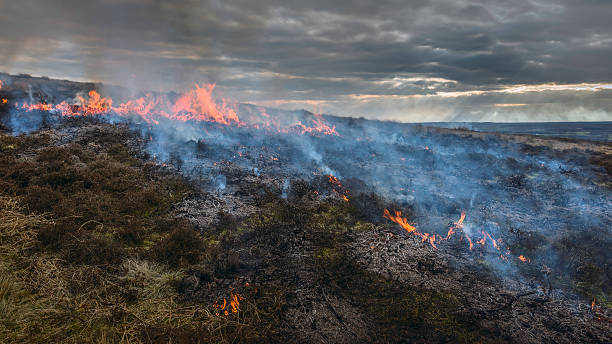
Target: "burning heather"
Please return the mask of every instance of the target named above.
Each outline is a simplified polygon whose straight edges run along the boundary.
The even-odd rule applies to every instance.
[[[147,124],[158,125],[164,120],[195,123],[206,122],[216,123],[228,126],[248,127],[286,133],[338,135],[334,127],[329,127],[321,115],[315,114],[308,126],[299,121],[286,125],[281,124],[278,120],[272,120],[262,107],[259,113],[251,114],[242,120],[237,117],[237,104],[228,104],[224,99],[219,102],[215,101],[212,95],[215,85],[209,84],[202,86],[196,85],[194,89],[184,93],[172,100],[166,95],[159,95],[147,94],[143,97],[121,103],[113,102],[112,98],[103,97],[95,90],[89,91],[86,96],[76,95],[72,101],[63,101],[57,104],[42,102],[25,101],[20,104],[15,102],[16,110],[25,112],[40,111],[64,117],[97,116],[116,116],[131,120],[144,120]],[[3,99],[4,104],[9,100]]]
[[[14,277],[0,280],[0,295],[8,310],[0,336],[10,342],[79,341],[78,333],[136,342],[205,340],[215,342],[495,342],[604,342],[612,340],[610,241],[612,202],[609,163],[610,144],[472,132],[273,109],[215,98],[215,85],[201,85],[181,94],[148,93],[132,98],[110,87],[3,74],[0,92],[0,122],[5,130],[0,145],[3,160],[1,210],[0,238],[9,263],[0,266]],[[26,329],[30,323],[45,329],[36,334]],[[20,299],[35,300],[24,306]]]

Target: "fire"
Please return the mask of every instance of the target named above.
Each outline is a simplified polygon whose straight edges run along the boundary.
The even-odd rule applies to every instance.
[[[341,184],[335,176],[331,175],[329,175],[328,178],[329,182],[335,185],[341,186]]]
[[[4,98],[2,98],[2,104],[7,104],[8,103],[8,99]]]
[[[484,233],[485,232],[481,232],[481,234],[484,236],[478,241],[477,242],[477,243],[483,246],[486,244],[486,237]]]
[[[232,313],[237,313],[239,309],[239,295],[235,294],[234,293],[231,297],[230,304]]]
[[[415,227],[408,223],[407,219],[403,217],[401,211],[394,211],[394,215],[390,213],[387,209],[384,208],[383,217],[388,219],[398,224],[409,233],[415,234],[420,237],[422,242],[428,242],[433,248],[437,248],[436,243],[435,245],[436,239],[436,235],[431,235],[428,233],[421,233],[417,231]]]
[[[408,232],[411,233],[416,231],[416,227],[413,226],[408,223],[406,218],[403,218],[402,215],[401,211],[395,211],[395,215],[393,215],[386,209],[384,209],[384,212],[383,217],[388,219],[398,224]]]
[[[227,316],[231,313],[238,313],[239,309],[240,302],[238,301],[243,298],[238,294],[230,291],[229,305],[226,298],[223,298],[223,303],[221,304],[215,301],[213,305],[214,310],[214,314],[217,316],[223,315]]]
[[[595,311],[596,302],[596,298],[593,298],[591,305],[591,310],[594,311]]]
[[[473,243],[471,239],[467,234],[468,233],[464,233],[465,237],[468,241],[469,245],[469,249],[472,250],[473,248]]]
[[[299,121],[294,124],[283,127],[276,121],[270,118],[262,107],[259,114],[255,114],[242,120],[238,117],[236,104],[230,103],[223,99],[218,103],[213,97],[215,84],[208,84],[204,85],[195,85],[195,88],[184,93],[173,100],[165,95],[159,95],[147,94],[143,97],[116,104],[109,98],[101,96],[97,91],[93,90],[88,93],[86,98],[77,94],[74,105],[64,101],[58,104],[36,103],[32,104],[24,103],[17,108],[27,111],[43,111],[56,113],[65,116],[84,116],[112,114],[124,117],[138,116],[148,123],[158,125],[162,119],[184,121],[213,122],[228,126],[231,125],[240,127],[246,126],[258,129],[271,130],[282,133],[318,134],[339,136],[335,126],[329,126],[321,114],[315,114],[310,125],[306,125]]]
[[[308,127],[304,125],[299,121],[295,128],[299,128],[303,133],[321,133],[327,135],[332,135],[339,136],[336,130],[336,126],[329,127],[325,122],[321,114],[314,114],[315,119],[312,119],[313,127]]]
[[[436,234],[424,233],[418,232],[415,227],[408,223],[407,219],[403,217],[401,211],[396,211],[392,215],[386,208],[382,216],[398,224],[408,232],[420,236],[422,242],[428,242],[432,247],[437,248],[436,241],[440,242],[448,240],[456,233],[460,230],[463,232],[464,237],[467,241],[469,246],[469,250],[473,250],[474,243],[466,231],[463,230],[464,226],[464,221],[466,217],[466,212],[462,211],[460,218],[449,227],[446,237],[438,236]],[[489,232],[482,230],[481,232],[482,238],[475,242],[479,244],[484,248],[485,247],[488,239],[496,250],[501,252],[498,256],[503,261],[508,262],[511,255],[509,248],[502,249],[502,239],[495,239]],[[532,260],[522,255],[520,255],[516,258],[524,262],[530,263]]]
[[[336,195],[341,196],[344,201],[349,202],[348,194],[349,195],[350,194],[350,190],[343,189],[343,185],[341,183],[338,179],[338,178],[330,174],[329,176],[328,174],[328,179],[329,183],[333,185],[332,191],[336,194]]]
[[[492,243],[495,249],[496,248],[497,250],[501,250],[500,249],[498,245],[496,240],[487,232],[482,232],[488,237]]]
[[[461,216],[459,220],[453,223],[453,225],[449,227],[449,229],[447,233],[446,239],[448,239],[454,234],[456,229],[462,229],[463,227],[463,222],[464,220],[466,215],[465,211],[462,211]],[[471,244],[471,239],[470,242]]]

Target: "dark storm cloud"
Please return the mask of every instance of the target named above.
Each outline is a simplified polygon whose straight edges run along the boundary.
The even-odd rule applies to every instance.
[[[593,112],[595,120],[607,117],[612,109],[607,92],[580,89],[580,83],[605,84],[612,82],[612,25],[609,16],[612,11],[612,1],[535,0],[379,1],[224,1],[98,0],[12,1],[0,0],[0,69],[61,77],[95,80],[146,89],[181,89],[199,81],[216,82],[220,91],[239,100],[288,106],[307,106],[317,104],[326,112],[415,120],[438,114],[440,120],[467,113],[477,120],[484,117],[477,114],[508,101],[506,93],[472,94],[467,91],[493,91],[519,84],[534,85],[552,83],[575,85],[569,96],[558,91],[546,90],[560,104]],[[512,104],[529,103],[542,112],[542,91],[512,93]],[[522,105],[515,107],[531,116],[537,113]],[[450,92],[464,92],[455,97],[444,97]]]

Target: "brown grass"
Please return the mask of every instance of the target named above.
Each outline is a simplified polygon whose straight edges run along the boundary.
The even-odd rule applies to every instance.
[[[205,242],[188,224],[169,217],[168,212],[171,205],[182,199],[189,189],[179,178],[157,175],[141,161],[131,156],[126,147],[117,143],[103,145],[111,148],[101,152],[90,151],[81,146],[49,147],[46,141],[35,136],[12,137],[0,134],[0,159],[9,163],[0,165],[0,178],[3,187],[0,193],[0,313],[0,343],[44,343],[55,342],[86,343],[223,342],[252,341],[261,338],[261,329],[258,324],[262,301],[244,300],[239,313],[227,317],[213,315],[209,302],[185,303],[175,287],[194,263],[199,263],[206,248]]]

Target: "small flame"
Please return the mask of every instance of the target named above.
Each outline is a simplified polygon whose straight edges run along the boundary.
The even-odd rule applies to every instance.
[[[492,238],[492,237],[488,232],[484,232],[491,241],[494,247],[498,250],[500,249],[498,245],[496,240]]]
[[[325,122],[321,114],[314,114],[315,119],[312,119],[313,126],[311,127],[305,126],[301,121],[297,123],[296,127],[303,133],[321,133],[327,135],[332,135],[339,136],[336,130],[336,126],[329,127]]]
[[[448,239],[454,234],[456,229],[461,229],[465,226],[463,226],[463,222],[465,218],[466,214],[465,211],[462,211],[461,215],[459,220],[453,223],[453,225],[449,227],[449,229],[447,233],[446,239]],[[471,239],[470,242],[471,244]]]
[[[333,185],[332,191],[336,194],[336,195],[341,196],[344,201],[349,202],[348,194],[349,196],[350,194],[350,190],[343,190],[343,186],[339,180],[338,179],[338,178],[330,174],[329,176],[328,174],[328,179],[329,183]]]
[[[596,298],[593,298],[591,305],[591,310],[594,311],[595,311],[596,302]]]
[[[215,315],[218,316],[221,314],[227,316],[231,313],[238,313],[239,309],[240,302],[238,301],[243,298],[238,294],[231,291],[229,300],[229,306],[226,298],[223,298],[223,303],[220,305],[216,300],[213,306]],[[248,286],[248,282],[246,285]]]
[[[524,262],[530,262],[532,261],[528,258],[522,255],[520,255],[519,254],[518,259]]]
[[[486,244],[486,237],[483,231],[481,231],[481,234],[484,236],[478,241],[477,242],[477,243],[483,246]]]
[[[337,178],[337,177],[334,176],[330,174],[328,177],[329,182],[332,184],[336,185],[341,186],[341,184]]]
[[[393,215],[386,209],[384,209],[384,212],[383,217],[388,219],[398,224],[408,232],[411,233],[416,231],[416,228],[408,223],[406,218],[403,218],[402,215],[401,211],[395,211],[395,215]]]
[[[464,232],[465,237],[468,241],[469,245],[469,249],[472,250],[473,248],[473,243],[471,239],[466,232],[465,234]]]
[[[433,235],[429,238],[429,241],[432,247],[433,246],[434,248],[438,248],[437,247],[435,244],[436,237],[437,236]]]
[[[394,211],[394,216],[386,209],[384,208],[383,217],[388,219],[398,224],[409,233],[412,233],[420,237],[422,242],[428,242],[433,248],[437,248],[435,243],[436,239],[436,235],[431,235],[428,233],[421,233],[417,231],[415,227],[409,224],[406,218],[402,217],[401,211]]]
[[[462,211],[460,218],[449,227],[446,237],[438,236],[434,234],[418,232],[415,227],[409,224],[400,211],[395,211],[393,215],[386,208],[382,216],[398,224],[408,232],[416,235],[420,237],[422,242],[428,242],[433,247],[437,249],[436,240],[441,241],[449,240],[458,230],[462,230],[464,238],[466,239],[469,245],[469,250],[473,250],[474,243],[466,231],[463,231],[464,225],[464,221],[466,217],[466,212]],[[509,248],[505,246],[505,253],[502,249],[502,239],[496,239],[488,232],[481,230],[482,238],[475,242],[479,244],[483,247],[486,247],[487,237],[490,241],[495,249],[503,252],[498,255],[501,260],[508,262],[511,255]],[[524,262],[531,262],[531,259],[521,255],[517,258]]]

